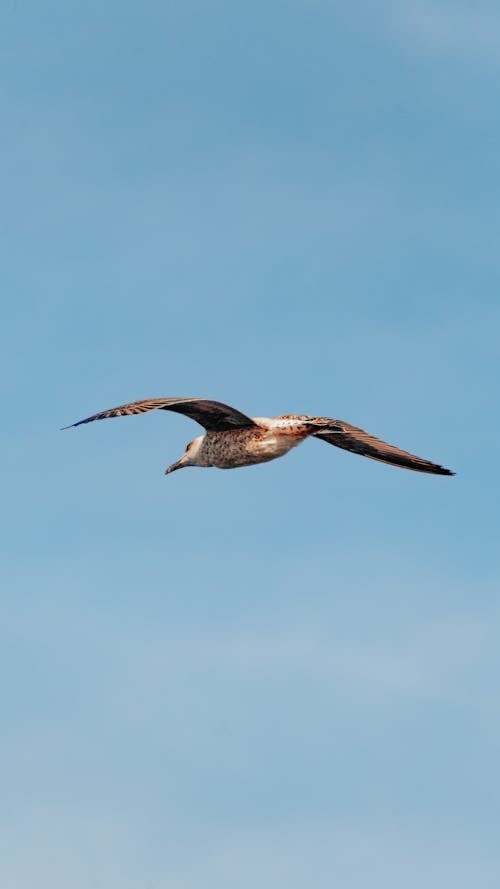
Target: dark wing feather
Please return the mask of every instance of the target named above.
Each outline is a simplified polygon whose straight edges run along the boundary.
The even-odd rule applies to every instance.
[[[190,398],[162,398],[150,399],[128,403],[93,415],[63,428],[69,428],[102,419],[139,414],[158,409],[168,410],[187,415],[209,431],[219,431],[252,426],[256,425],[253,420],[234,408],[219,402],[192,397]]]
[[[409,469],[422,472],[443,475],[455,475],[452,471],[400,449],[379,439],[363,430],[340,420],[328,420],[328,418],[315,418],[314,425],[323,425],[323,430],[311,433],[315,436],[333,445],[379,461]]]

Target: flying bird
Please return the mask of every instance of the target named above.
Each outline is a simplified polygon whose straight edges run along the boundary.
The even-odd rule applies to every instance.
[[[266,462],[280,457],[309,437],[315,438],[341,448],[382,462],[416,471],[440,475],[455,475],[450,470],[400,449],[379,439],[359,428],[338,419],[305,415],[288,414],[272,418],[259,417],[251,418],[234,408],[217,401],[189,397],[185,398],[159,398],[136,401],[95,414],[64,428],[71,428],[97,420],[144,413],[156,409],[167,410],[186,415],[204,427],[205,433],[189,442],[182,457],[166,469],[165,475],[187,466],[213,467],[227,469]]]

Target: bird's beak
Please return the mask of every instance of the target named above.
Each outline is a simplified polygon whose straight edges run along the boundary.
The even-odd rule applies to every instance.
[[[167,475],[183,467],[183,463],[182,459],[178,461],[169,466],[165,471],[165,475]]]

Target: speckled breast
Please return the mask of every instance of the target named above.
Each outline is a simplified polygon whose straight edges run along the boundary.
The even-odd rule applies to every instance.
[[[293,435],[289,435],[273,430],[256,427],[207,434],[205,445],[205,453],[210,465],[220,468],[232,468],[269,461],[281,456],[300,442],[301,438]]]

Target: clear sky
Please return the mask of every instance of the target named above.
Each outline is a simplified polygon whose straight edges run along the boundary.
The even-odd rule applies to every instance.
[[[392,2],[173,0],[122,1],[5,0],[0,13],[1,383],[3,400],[0,637],[0,884],[3,889],[333,889],[464,889],[500,886],[500,649],[498,484],[500,336],[500,13],[496,4],[403,0]],[[59,432],[59,427],[123,401],[161,395],[197,395],[221,399],[255,416],[304,411],[342,418],[458,472],[455,478],[426,477],[375,463],[316,442],[308,442],[279,462],[232,472],[193,469],[162,477],[199,428],[185,418],[161,412]]]

